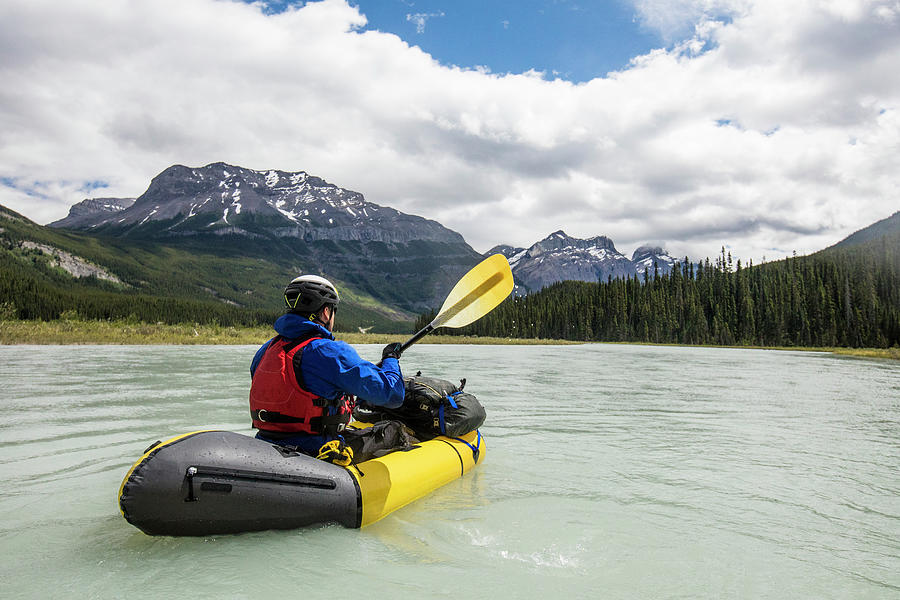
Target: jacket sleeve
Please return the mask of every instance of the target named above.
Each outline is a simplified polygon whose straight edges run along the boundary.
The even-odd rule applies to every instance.
[[[343,392],[354,395],[372,405],[396,408],[402,405],[405,394],[405,388],[398,360],[391,358],[385,359],[380,367],[361,358],[353,348],[344,342],[336,341],[324,341],[304,351],[301,366],[306,387],[313,393],[326,398],[332,398]]]

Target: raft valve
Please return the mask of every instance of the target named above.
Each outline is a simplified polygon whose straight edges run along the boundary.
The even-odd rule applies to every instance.
[[[188,496],[185,500],[185,502],[194,502],[199,499],[194,496],[193,481],[193,477],[198,473],[198,469],[193,466],[189,466],[186,471],[186,475],[188,482]]]

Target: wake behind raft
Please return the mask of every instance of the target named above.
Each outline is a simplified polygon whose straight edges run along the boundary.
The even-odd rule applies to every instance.
[[[290,529],[319,524],[337,523],[353,529],[366,526],[465,474],[485,459],[485,446],[481,434],[476,430],[457,438],[442,436],[418,443],[408,450],[398,451],[344,468],[249,436],[227,431],[200,431],[186,434],[152,445],[127,473],[119,491],[119,506],[126,520],[149,535],[198,536],[276,529]]]

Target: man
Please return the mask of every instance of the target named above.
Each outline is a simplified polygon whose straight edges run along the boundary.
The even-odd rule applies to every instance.
[[[377,365],[362,359],[350,345],[334,339],[332,334],[339,298],[337,290],[327,279],[313,275],[305,275],[293,279],[284,290],[285,312],[273,325],[278,335],[265,343],[256,353],[251,364],[250,408],[254,428],[260,429],[256,437],[280,445],[297,446],[306,454],[316,455],[326,442],[336,439],[350,420],[356,396],[369,404],[393,409],[402,405],[405,391],[403,378],[399,367],[400,343],[388,344],[383,350],[381,362]]]

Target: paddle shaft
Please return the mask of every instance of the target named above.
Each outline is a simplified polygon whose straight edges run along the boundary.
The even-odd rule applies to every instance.
[[[403,344],[399,350],[401,354],[409,347],[418,341],[423,337],[428,334],[434,331],[435,327],[431,324],[429,324],[418,332]]]

